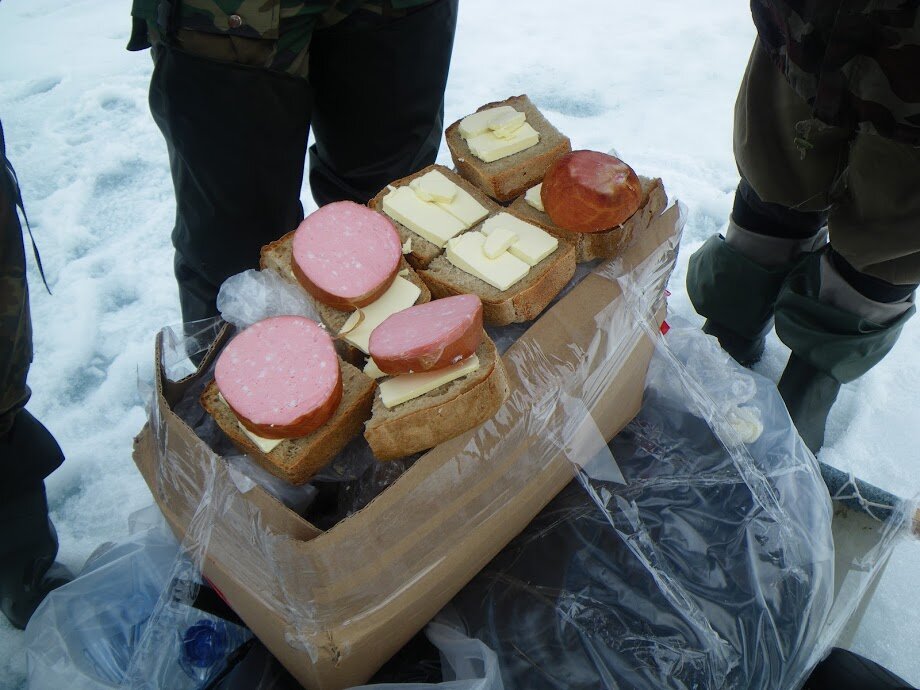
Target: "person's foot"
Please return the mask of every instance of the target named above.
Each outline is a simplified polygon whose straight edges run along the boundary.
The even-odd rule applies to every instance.
[[[12,625],[20,630],[24,629],[35,611],[47,595],[52,591],[72,581],[74,577],[73,573],[60,563],[55,562],[40,576],[29,582],[24,583],[14,591],[4,591],[0,605],[3,613]]]
[[[765,347],[765,335],[760,335],[753,339],[744,337],[708,319],[704,324],[702,330],[709,335],[715,336],[718,340],[721,347],[742,366],[749,367],[760,361],[764,353]]]
[[[824,442],[826,422],[831,408],[835,402],[841,386],[840,382],[792,354],[777,385],[792,420],[805,443],[814,454],[818,453]]]

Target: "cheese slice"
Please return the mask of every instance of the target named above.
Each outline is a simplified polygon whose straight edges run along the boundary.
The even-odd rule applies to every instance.
[[[544,208],[541,195],[542,183],[528,189],[525,195],[525,201],[532,207],[541,212],[545,212],[545,208]]]
[[[539,134],[529,123],[525,123],[510,136],[506,138],[497,137],[492,131],[474,136],[466,141],[472,153],[485,162],[489,163],[523,151],[539,143]]]
[[[387,376],[387,374],[380,370],[375,361],[369,356],[362,372],[369,377],[374,379],[378,379]]]
[[[444,247],[448,240],[465,230],[466,226],[458,219],[436,204],[422,201],[410,187],[404,186],[395,189],[383,198],[383,210],[390,217],[440,248]]]
[[[517,236],[517,240],[508,248],[510,253],[533,267],[558,249],[558,239],[545,231],[508,213],[500,213],[487,219],[482,225],[481,232],[487,236],[500,229],[508,230]]]
[[[490,123],[497,118],[503,115],[510,115],[516,112],[513,107],[505,105],[483,110],[464,117],[460,122],[458,129],[461,136],[466,139],[470,138],[488,131]]]
[[[529,270],[528,264],[508,252],[501,253],[497,258],[491,259],[483,252],[486,236],[479,232],[468,232],[448,242],[445,256],[450,263],[502,291],[506,290],[525,277]]]
[[[455,364],[438,370],[395,376],[380,383],[378,387],[383,405],[389,409],[432,391],[439,387],[476,371],[481,366],[476,354]]]
[[[388,290],[374,302],[364,307],[360,311],[363,316],[358,325],[342,335],[345,340],[367,354],[369,353],[369,339],[372,331],[388,317],[415,304],[421,292],[420,287],[398,275]],[[356,311],[349,319],[343,327],[343,331],[355,317]]]

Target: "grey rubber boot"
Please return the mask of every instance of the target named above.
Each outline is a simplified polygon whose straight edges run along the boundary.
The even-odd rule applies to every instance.
[[[58,546],[57,535],[49,519],[44,483],[40,480],[4,487],[0,499],[0,596],[0,609],[14,627],[23,629],[40,603],[50,591],[74,578],[70,571],[55,562]],[[63,458],[61,451],[54,438],[41,423],[24,409],[17,414],[12,430],[0,440],[0,459],[5,467],[11,467],[14,460],[24,464],[33,463],[36,468],[57,467]]]
[[[822,231],[806,239],[778,238],[748,231],[730,220],[725,237],[713,236],[690,257],[686,284],[690,299],[698,313],[707,319],[703,327],[704,332],[717,337],[722,347],[740,364],[748,367],[760,360],[763,354],[766,336],[773,327],[774,304],[784,281],[802,256],[825,243],[827,233]]]
[[[833,267],[824,251],[811,255],[790,274],[777,299],[775,315],[777,336],[793,351],[777,386],[793,421],[807,446],[815,453],[823,446],[827,418],[842,385],[863,375],[883,358],[895,344],[905,323],[915,311],[912,298],[894,303],[877,302],[866,297],[851,287]]]

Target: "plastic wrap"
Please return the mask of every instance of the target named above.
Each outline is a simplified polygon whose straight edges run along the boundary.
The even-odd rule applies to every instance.
[[[141,687],[187,689],[202,687],[223,669],[227,655],[252,636],[248,630],[181,603],[167,601],[176,587],[169,586],[181,572],[194,572],[179,564],[184,560],[177,543],[156,507],[152,506],[129,517],[131,536],[120,543],[105,543],[92,554],[78,577],[50,594],[31,618],[26,634],[29,684],[34,688],[61,688],[95,690],[99,688]],[[144,666],[153,674],[140,681],[129,670],[138,656],[148,657],[149,649],[143,641],[156,608],[170,607],[169,635],[158,635],[157,656]],[[166,630],[164,615],[158,615],[154,629]]]
[[[402,465],[372,463],[336,490],[353,495],[327,524],[275,511],[262,487],[235,479],[216,438],[208,450],[165,416],[178,415],[204,439],[195,422],[194,385],[179,399],[165,392],[171,412],[153,404],[150,422],[156,458],[153,483],[166,516],[184,531],[183,547],[192,565],[233,570],[232,578],[256,589],[260,605],[276,613],[286,646],[330,673],[350,659],[375,655],[395,612],[428,610],[426,602],[447,600],[574,476],[554,516],[509,549],[512,567],[525,539],[529,567],[489,581],[473,600],[493,608],[461,608],[471,633],[496,651],[506,687],[793,687],[831,645],[823,627],[830,619],[834,588],[830,503],[816,464],[788,425],[773,426],[781,405],[773,388],[747,373],[720,380],[726,360],[714,347],[681,357],[658,340],[666,283],[675,261],[680,234],[639,236],[640,247],[617,260],[581,269],[566,292],[578,299],[575,316],[568,297],[534,323],[491,332],[503,351],[512,393],[494,417],[478,428]],[[168,607],[159,608],[133,660],[134,678],[150,677],[158,640],[175,627]],[[658,342],[645,411],[612,446],[607,441],[633,414],[626,401],[643,386],[642,343]],[[865,588],[857,582],[845,601],[850,610]],[[871,556],[868,572],[887,556],[889,545]],[[173,338],[173,354],[192,349]],[[186,369],[164,363],[166,376]],[[500,572],[493,565],[475,581]],[[513,592],[530,602],[512,605]],[[673,208],[668,222],[682,225]]]

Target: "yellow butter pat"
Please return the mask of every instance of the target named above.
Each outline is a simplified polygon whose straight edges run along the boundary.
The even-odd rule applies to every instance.
[[[466,141],[472,153],[485,162],[489,163],[525,150],[539,143],[539,134],[530,124],[525,122],[513,134],[506,138],[499,138],[491,131],[472,137]]]
[[[486,256],[490,259],[494,259],[506,251],[517,241],[518,237],[515,233],[503,227],[497,227],[491,233],[487,235],[483,246],[483,250]]]
[[[508,213],[500,213],[484,221],[481,230],[482,234],[488,236],[501,229],[509,230],[516,235],[517,239],[508,249],[509,253],[533,267],[558,249],[558,239],[543,230]]]
[[[511,113],[503,113],[495,117],[489,124],[489,128],[496,137],[501,138],[509,138],[525,123],[526,117],[524,112],[514,111]]]
[[[467,116],[461,120],[458,130],[461,135],[465,140],[488,131],[491,122],[496,118],[506,113],[512,113],[516,112],[513,107],[505,105],[480,111]]]
[[[488,215],[488,210],[481,205],[475,198],[438,170],[433,170],[414,180],[410,184],[420,198],[426,197],[458,220],[468,229]]]
[[[403,186],[395,189],[383,198],[383,210],[390,217],[440,248],[444,247],[448,240],[466,229],[461,221],[436,204],[422,201],[410,187]]]
[[[388,375],[381,371],[375,361],[370,357],[368,357],[366,364],[362,372],[369,377],[375,379],[379,379]]]
[[[528,264],[506,251],[493,259],[486,256],[483,248],[487,237],[480,232],[469,232],[451,240],[447,245],[446,257],[450,263],[502,291],[506,290],[526,276],[529,270]]]
[[[478,358],[475,354],[468,358],[448,367],[432,371],[400,375],[389,378],[378,385],[382,404],[389,409],[432,391],[439,387],[476,371],[480,365]]]
[[[532,207],[541,212],[545,212],[545,208],[544,208],[541,195],[542,183],[528,189],[525,195],[525,201]]]
[[[427,201],[450,203],[454,198],[459,188],[445,176],[436,170],[431,170],[423,176],[414,179],[410,182],[410,186],[422,200]]]
[[[357,318],[353,314],[342,328],[345,340],[367,354],[369,353],[369,339],[372,331],[391,315],[408,308],[414,305],[421,292],[419,287],[404,278],[397,276],[388,290],[375,301],[359,310],[363,317],[355,327],[348,331],[344,332],[352,318]]]
[[[281,443],[284,439],[267,439],[253,433],[245,427],[242,423],[238,421],[238,426],[249,439],[264,453],[269,453]]]

